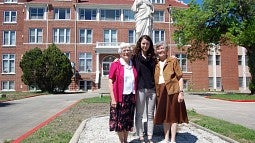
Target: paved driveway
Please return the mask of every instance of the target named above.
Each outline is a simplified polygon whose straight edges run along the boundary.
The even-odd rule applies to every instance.
[[[29,98],[1,103],[0,104],[0,143],[8,139],[15,139],[19,137],[32,129],[38,125],[51,117],[61,111],[80,100],[81,99],[89,96],[88,94],[84,93],[80,94],[70,94],[46,95]]]
[[[209,99],[202,96],[196,95],[187,95],[185,96],[186,108],[189,109],[193,109],[198,113],[209,116],[213,117],[241,125],[249,128],[255,130],[255,116],[254,112],[255,108],[255,102],[236,102],[226,101],[215,99]]]

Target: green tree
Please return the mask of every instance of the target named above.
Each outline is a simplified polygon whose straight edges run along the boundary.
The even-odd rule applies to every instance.
[[[20,66],[23,72],[22,78],[21,76],[23,82],[27,85],[32,86],[37,86],[37,81],[39,80],[37,76],[38,72],[37,67],[37,59],[41,57],[42,55],[42,51],[38,48],[37,47],[29,51],[25,51],[27,52],[24,54],[20,63]]]
[[[45,50],[39,54],[40,49],[36,48],[29,51],[25,53],[20,63],[20,67],[21,67],[23,72],[22,79],[25,84],[30,85],[35,85],[39,87],[42,91],[48,91],[49,93],[64,92],[64,91],[68,86],[71,82],[71,78],[73,74],[71,65],[69,59],[57,48],[55,44],[52,44]],[[31,78],[30,75],[34,75]]]
[[[193,61],[197,59],[204,59],[207,55],[208,51],[212,45],[233,45],[237,46],[237,45],[245,47],[247,51],[249,69],[252,77],[249,87],[251,91],[251,94],[255,94],[255,40],[255,0],[204,0],[202,5],[200,6],[192,0],[187,9],[180,9],[174,8],[172,12],[172,16],[175,22],[174,24],[176,28],[174,35],[174,39],[179,42],[177,42],[178,46],[183,48],[187,45],[191,45],[187,48],[187,55],[190,60]]]

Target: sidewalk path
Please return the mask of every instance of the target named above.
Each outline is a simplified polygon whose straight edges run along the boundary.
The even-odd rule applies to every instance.
[[[52,116],[57,114],[77,102],[81,99],[96,96],[99,94],[79,93],[81,94],[66,94],[46,95],[38,96],[24,99],[5,102],[0,102],[0,143],[2,143],[7,140],[11,139],[15,139],[30,131],[36,127],[40,124],[48,120]]]
[[[118,143],[118,138],[116,132],[110,132],[109,130],[108,123],[109,117],[107,116],[103,116],[105,117],[99,117],[91,118],[85,121],[83,130],[80,135],[78,141],[73,140],[73,142],[71,139],[70,143]],[[191,124],[182,124],[184,125],[180,125],[178,129],[178,133],[176,137],[176,142],[179,143],[232,143],[236,141],[234,141],[228,138],[221,136],[222,138],[219,137],[219,135],[194,126]],[[163,130],[163,128],[159,126],[156,126],[154,132],[153,141],[157,143],[164,143]],[[134,134],[129,134],[128,141],[128,142],[133,143],[139,143],[138,138],[139,137],[132,135]]]
[[[194,110],[198,113],[212,117],[219,119],[221,119],[235,124],[239,124],[245,127],[255,130],[255,116],[254,112],[255,106],[255,102],[235,102],[222,100],[216,99],[209,99],[202,96],[196,95],[190,95],[186,94],[185,97],[186,108],[190,110]]]

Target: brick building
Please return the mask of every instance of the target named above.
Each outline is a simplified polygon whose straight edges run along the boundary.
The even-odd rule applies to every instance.
[[[130,9],[134,0],[2,0],[0,3],[0,29],[3,34],[0,34],[1,48],[0,52],[1,58],[0,66],[1,70],[0,78],[1,82],[0,87],[0,91],[23,91],[34,90],[36,87],[29,87],[21,81],[22,70],[19,66],[22,56],[26,51],[36,47],[46,49],[50,44],[55,43],[69,58],[74,68],[75,74],[72,79],[72,82],[68,90],[93,90],[101,88],[103,79],[107,78],[109,67],[111,62],[118,57],[117,50],[120,43],[123,42],[135,43],[135,29],[134,14]],[[188,61],[184,52],[177,49],[172,38],[174,29],[169,10],[173,7],[188,7],[185,3],[175,0],[150,0],[154,5],[154,19],[152,37],[154,43],[161,41],[166,41],[171,48],[170,52],[178,58],[184,73],[185,88],[191,90],[215,90],[238,91],[243,92],[249,90],[247,88],[250,76],[247,65],[245,48],[218,47],[214,48],[209,52],[206,60],[198,60],[192,63]]]

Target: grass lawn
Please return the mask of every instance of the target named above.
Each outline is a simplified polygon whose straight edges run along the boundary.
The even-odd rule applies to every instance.
[[[214,94],[206,97],[214,99],[231,100],[246,101],[255,101],[255,95],[241,94]]]
[[[48,93],[36,92],[0,92],[0,95],[4,95],[7,97],[4,97],[0,96],[0,102],[15,100],[26,98],[35,96],[44,95]]]

